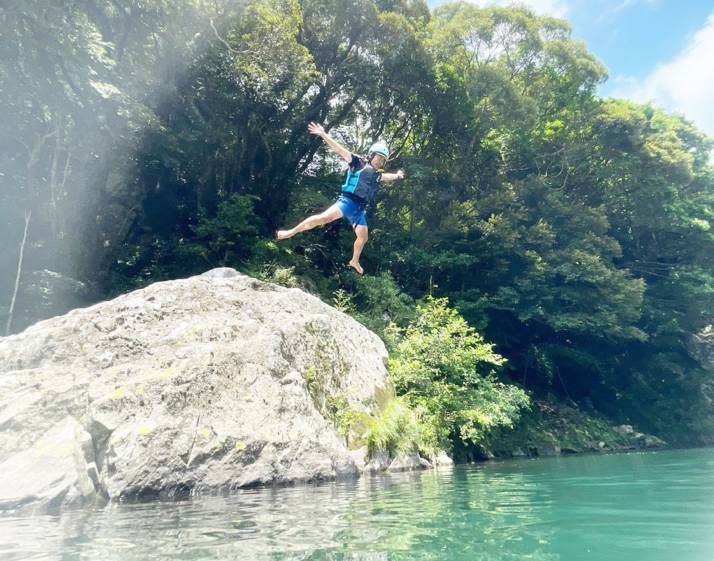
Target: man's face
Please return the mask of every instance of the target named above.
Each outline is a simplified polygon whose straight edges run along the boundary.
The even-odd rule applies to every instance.
[[[372,158],[371,163],[372,167],[376,168],[374,169],[379,169],[383,168],[386,162],[386,158],[383,155],[379,154],[375,154]]]

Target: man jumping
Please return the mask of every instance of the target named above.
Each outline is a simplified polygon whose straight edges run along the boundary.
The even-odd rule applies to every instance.
[[[336,202],[322,213],[310,216],[291,229],[276,231],[277,240],[287,239],[297,234],[335,221],[343,217],[348,220],[356,235],[352,258],[348,265],[358,273],[363,275],[363,270],[359,262],[362,251],[368,239],[368,229],[366,215],[367,206],[373,203],[382,181],[392,181],[405,178],[402,169],[394,173],[384,173],[383,167],[389,157],[389,150],[386,144],[379,142],[372,145],[366,157],[357,156],[336,142],[319,123],[310,123],[307,131],[321,137],[329,147],[349,164],[349,168],[346,180],[342,187],[342,193]]]

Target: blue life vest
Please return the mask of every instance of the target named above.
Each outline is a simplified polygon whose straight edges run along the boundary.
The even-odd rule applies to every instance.
[[[372,203],[376,197],[380,185],[382,173],[374,168],[370,165],[365,164],[361,169],[355,170],[352,166],[349,170],[345,182],[342,186],[342,192],[350,194],[359,199],[365,203]]]

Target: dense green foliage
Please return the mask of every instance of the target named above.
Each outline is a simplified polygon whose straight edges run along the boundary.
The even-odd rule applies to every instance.
[[[390,368],[398,394],[416,411],[422,425],[422,440],[427,448],[434,450],[450,448],[452,443],[458,440],[465,444],[481,442],[488,433],[495,428],[512,426],[522,408],[527,406],[528,400],[523,390],[498,382],[494,368],[504,364],[504,359],[493,351],[493,345],[485,343],[480,335],[464,321],[455,310],[449,308],[446,299],[430,299],[418,306],[416,319],[407,329],[390,359]]]
[[[687,351],[690,336],[712,322],[714,306],[714,172],[709,162],[712,142],[687,121],[649,106],[598,98],[594,88],[607,77],[604,67],[571,35],[567,23],[517,8],[481,8],[457,1],[430,11],[422,0],[71,0],[58,5],[47,0],[0,5],[0,102],[4,116],[0,131],[0,231],[8,249],[0,254],[1,311],[8,317],[26,216],[29,220],[19,295],[10,320],[13,331],[81,302],[92,301],[147,284],[224,265],[312,291],[355,315],[406,356],[405,342],[389,339],[388,325],[421,321],[413,303],[429,295],[443,297],[508,360],[500,374],[535,394],[552,393],[679,442],[702,442],[712,431],[712,376]],[[343,144],[360,153],[376,138],[386,139],[395,151],[389,169],[405,168],[408,181],[386,185],[370,219],[370,239],[363,262],[368,276],[358,279],[345,270],[354,234],[339,223],[277,245],[271,232],[330,204],[343,177],[340,165],[305,128],[310,121],[320,122]],[[470,382],[477,369],[462,367],[450,391]]]
[[[360,438],[353,445],[366,444],[368,453],[373,457],[380,451],[387,452],[390,457],[396,457],[400,454],[412,454],[419,451],[427,456],[434,453],[436,449],[430,448],[422,436],[422,426],[416,412],[400,398],[396,398],[389,401],[377,417],[373,417],[363,414],[354,415],[354,419],[350,428],[353,432],[357,432]]]

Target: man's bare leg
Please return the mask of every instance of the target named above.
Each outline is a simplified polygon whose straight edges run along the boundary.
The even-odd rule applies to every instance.
[[[276,233],[276,240],[282,240],[287,239],[301,232],[312,229],[316,227],[321,226],[339,219],[343,216],[342,212],[335,204],[324,211],[322,213],[310,216],[291,229],[285,230],[278,230]]]
[[[353,248],[353,256],[348,265],[353,268],[359,275],[363,274],[363,269],[359,262],[363,248],[368,239],[368,227],[364,225],[359,225],[354,228],[356,239]]]

